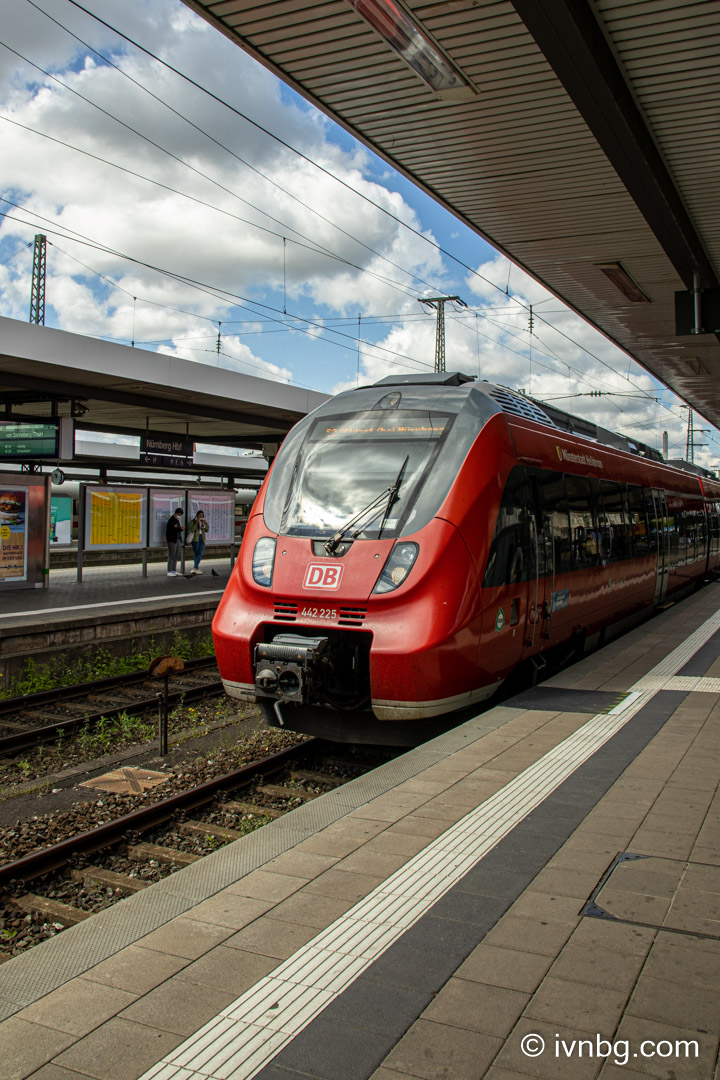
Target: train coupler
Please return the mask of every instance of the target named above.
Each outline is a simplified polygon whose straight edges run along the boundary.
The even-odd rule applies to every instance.
[[[270,642],[257,645],[255,649],[255,686],[257,694],[280,701],[304,702],[315,671],[328,645],[328,637],[306,637],[294,634],[279,634]],[[277,717],[283,722],[276,709]]]

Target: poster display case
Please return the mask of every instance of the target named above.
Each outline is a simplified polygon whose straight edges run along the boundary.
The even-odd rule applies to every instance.
[[[105,485],[85,485],[84,490],[84,550],[112,549],[117,550],[144,549],[147,545],[147,511],[148,489],[139,487],[112,487]]]
[[[180,508],[183,512],[183,525],[185,525],[187,517],[186,496],[186,489],[152,488],[149,491],[149,513],[148,542],[150,547],[163,547],[166,543],[166,526],[169,519],[176,509]]]
[[[68,496],[52,496],[50,506],[50,545],[71,545],[72,539],[73,499]]]
[[[230,490],[195,488],[153,488],[133,486],[85,484],[80,487],[80,511],[77,580],[82,581],[85,551],[136,550],[141,553],[143,576],[147,576],[149,548],[166,547],[166,523],[178,507],[183,511],[183,525],[185,530],[198,510],[202,510],[209,524],[206,542],[208,546],[230,545],[231,567],[235,557],[235,492]],[[184,573],[185,544],[181,564]],[[48,519],[48,531],[52,527]]]
[[[49,478],[15,472],[0,474],[0,589],[46,587],[48,583],[49,551]]]
[[[235,496],[234,491],[230,491],[199,489],[191,489],[187,493],[188,497],[187,514],[186,520],[188,524],[195,516],[198,510],[202,510],[209,525],[209,530],[206,536],[206,546],[234,544],[235,516]]]

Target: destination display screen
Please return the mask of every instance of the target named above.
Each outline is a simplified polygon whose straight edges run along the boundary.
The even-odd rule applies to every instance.
[[[27,421],[0,420],[0,459],[54,458],[58,457],[58,438],[59,426],[58,421],[54,420],[33,422]]]
[[[402,415],[376,417],[365,413],[362,418],[355,418],[336,424],[319,424],[314,434],[315,439],[327,438],[334,440],[359,438],[364,439],[392,439],[396,438],[407,439],[439,439],[445,432],[447,421],[446,416],[430,417],[422,419],[411,417],[403,419]]]

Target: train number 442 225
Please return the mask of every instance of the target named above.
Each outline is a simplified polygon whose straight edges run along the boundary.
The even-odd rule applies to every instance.
[[[337,609],[329,609],[309,607],[304,607],[301,612],[301,617],[307,617],[333,620],[337,618]]]

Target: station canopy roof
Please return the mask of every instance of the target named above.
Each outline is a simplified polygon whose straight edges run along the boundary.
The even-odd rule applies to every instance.
[[[0,404],[7,406],[0,416],[47,417],[54,407],[58,416],[76,416],[76,427],[118,434],[141,435],[146,431],[169,434],[192,441],[261,450],[278,443],[298,420],[327,399],[320,393],[175,357],[94,339],[0,317]]]
[[[193,8],[577,310],[716,426],[720,426],[720,344],[714,332],[676,336],[674,293],[698,287],[703,291],[703,330],[716,331],[720,321],[710,308],[720,266],[720,144],[716,128],[720,104],[720,0],[184,0]]]

